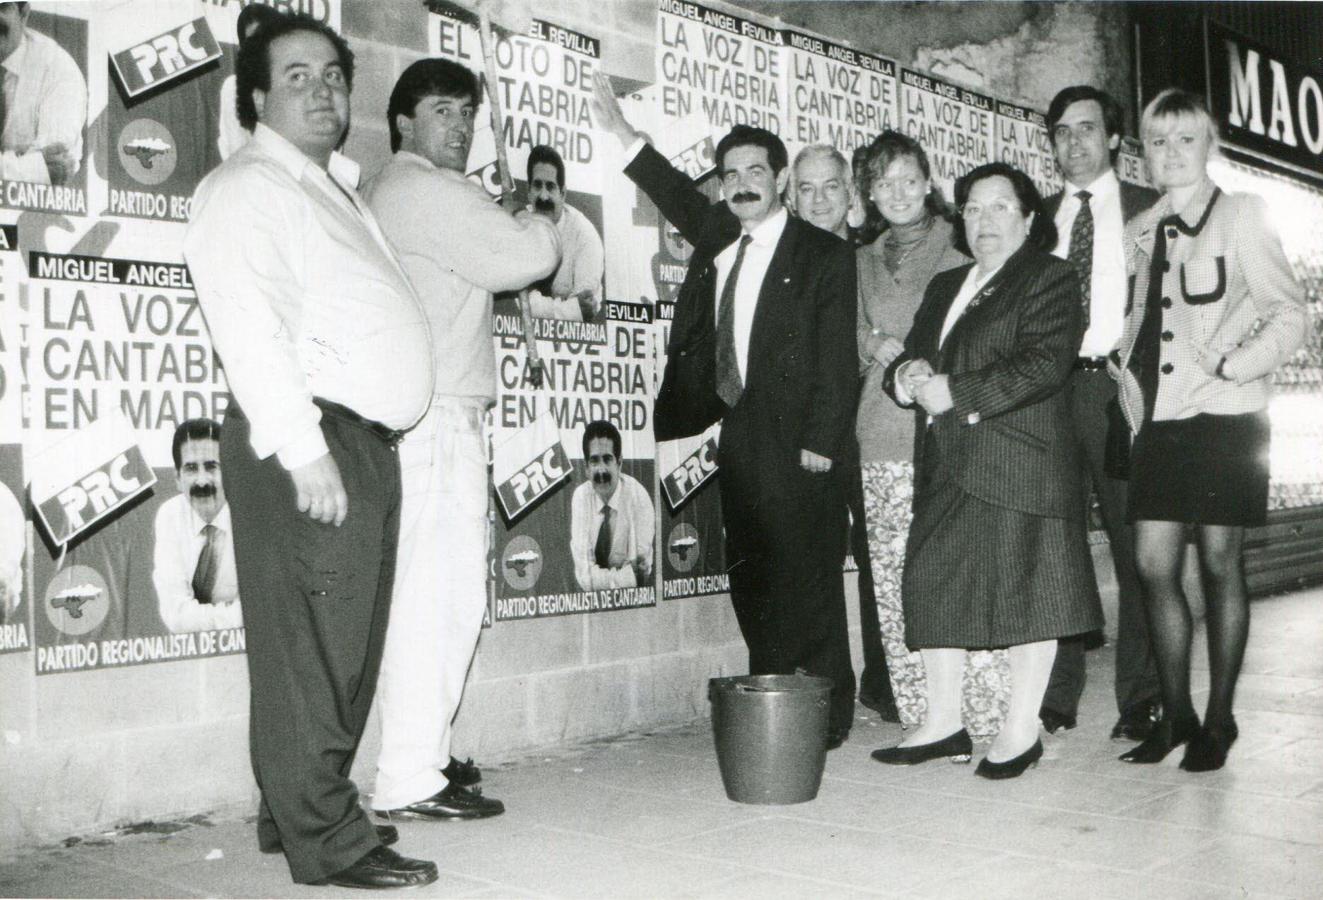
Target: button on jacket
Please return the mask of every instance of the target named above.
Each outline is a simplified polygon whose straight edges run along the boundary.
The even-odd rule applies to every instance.
[[[1206,179],[1183,216],[1174,215],[1169,196],[1164,195],[1154,207],[1131,221],[1125,231],[1126,268],[1133,277],[1130,307],[1119,348],[1121,366],[1112,370],[1119,383],[1122,405],[1132,430],[1138,431],[1143,419],[1143,399],[1137,378],[1128,367],[1142,323],[1150,284],[1150,264],[1158,229],[1165,229],[1167,264],[1162,274],[1163,328],[1160,343],[1161,360],[1153,419],[1158,421],[1186,418],[1205,413],[1225,415],[1255,412],[1267,407],[1270,376],[1305,340],[1307,321],[1303,289],[1294,277],[1263,200],[1256,195],[1219,192],[1212,181]],[[1222,378],[1206,373],[1197,362],[1195,344],[1226,356]]]

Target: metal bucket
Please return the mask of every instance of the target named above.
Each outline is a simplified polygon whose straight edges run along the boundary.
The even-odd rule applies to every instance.
[[[726,677],[711,679],[709,685],[713,729],[720,770],[727,795],[733,801],[752,804],[793,804],[813,800],[819,791],[826,755],[826,736],[832,681],[827,678],[800,674]]]

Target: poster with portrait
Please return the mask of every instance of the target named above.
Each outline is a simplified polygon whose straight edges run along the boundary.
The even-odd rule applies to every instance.
[[[245,5],[197,0],[144,0],[107,9],[98,22],[109,59],[109,81],[106,111],[108,195],[106,213],[113,216],[186,223],[193,192],[203,176],[246,142],[249,133],[239,125],[235,107],[234,63],[238,45],[238,20]],[[320,0],[296,6],[338,31],[340,0]],[[288,3],[256,3],[286,13],[297,5]],[[248,13],[251,22],[260,22],[261,17]]]
[[[1057,168],[1051,139],[1044,114],[1028,107],[997,100],[995,120],[995,159],[1012,165],[1029,175],[1044,198],[1061,190],[1063,181]]]
[[[93,91],[89,93],[90,47],[88,15],[91,5],[52,2],[27,4],[26,11],[18,4],[0,5],[0,56],[4,56],[7,85],[5,110],[0,119],[0,207],[81,215],[88,212],[88,185],[92,154],[89,124],[89,97],[95,97],[99,79],[91,77]]]
[[[492,416],[493,484],[498,506],[493,555],[494,621],[601,612],[656,605],[656,551],[655,445],[652,434],[653,324],[616,320],[599,323],[575,323],[546,319],[536,319],[543,370],[541,384],[534,383],[517,316],[498,312],[494,321],[498,374],[498,400]]]
[[[38,675],[241,652],[244,642],[224,495],[203,489],[182,497],[188,465],[176,466],[172,443],[178,426],[189,418],[222,421],[229,400],[224,377],[209,342],[187,270],[179,260],[151,257],[159,247],[151,229],[120,229],[113,223],[69,223],[72,234],[35,221],[27,231],[20,222],[29,300],[27,315],[29,418],[23,461],[35,520],[32,562],[33,618]],[[211,579],[201,573],[204,544],[213,543]],[[200,465],[203,461],[185,444],[182,457]],[[213,540],[203,530],[208,523],[222,530]]]
[[[20,283],[21,259],[18,253],[17,227],[12,212],[0,213],[0,233],[0,654],[28,650],[31,645],[29,614],[31,606],[26,574],[26,562],[30,555],[21,441],[23,426],[21,407],[23,378],[21,357],[24,293]]]
[[[583,322],[605,322],[604,281],[605,262],[602,153],[603,135],[596,130],[589,110],[593,75],[601,58],[601,40],[545,21],[533,20],[525,34],[496,31],[492,51],[498,75],[496,88],[503,116],[501,131],[513,181],[524,202],[552,218],[562,238],[563,260],[554,274],[529,287],[530,309],[534,317]],[[478,30],[471,23],[433,12],[428,17],[429,53],[458,61],[477,73],[485,72]],[[497,139],[493,132],[486,97],[476,119],[467,172],[496,197],[501,191],[497,162]],[[561,165],[538,155],[532,168],[528,161],[535,148],[550,148]],[[516,311],[513,294],[497,299],[497,312]]]
[[[953,199],[954,182],[962,175],[981,164],[993,161],[995,152],[994,113],[992,98],[915,70],[901,69],[900,116],[901,130],[924,146],[930,162],[933,180],[949,200]]]
[[[896,128],[898,90],[896,65],[893,61],[796,31],[786,31],[789,80],[789,118],[787,130],[780,136],[787,142],[791,160],[803,146],[823,143],[833,145],[849,159],[854,148],[866,144],[882,131]]]

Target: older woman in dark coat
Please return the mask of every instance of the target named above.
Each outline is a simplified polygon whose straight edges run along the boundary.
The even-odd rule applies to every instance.
[[[972,253],[976,263],[939,274],[931,281],[901,354],[888,369],[886,386],[901,405],[917,405],[916,490],[902,589],[908,643],[922,651],[928,679],[928,720],[899,746],[873,753],[883,763],[910,764],[940,757],[967,758],[973,749],[960,717],[961,674],[968,649],[1009,647],[1012,691],[1006,721],[977,772],[987,778],[1016,777],[1042,756],[1037,716],[1055,657],[1057,638],[1100,628],[1102,617],[1078,500],[1081,492],[1064,387],[1082,339],[1082,302],[1076,269],[1048,252],[1056,240],[1055,228],[1031,179],[1012,165],[993,163],[976,168],[957,182],[957,246]]]

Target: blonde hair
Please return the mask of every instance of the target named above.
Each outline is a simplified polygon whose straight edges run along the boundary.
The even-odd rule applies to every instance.
[[[1220,143],[1217,123],[1210,114],[1202,97],[1189,91],[1174,87],[1163,90],[1144,108],[1140,122],[1140,132],[1141,140],[1146,142],[1159,123],[1187,117],[1197,120],[1203,127],[1209,139],[1210,156],[1216,153]]]

